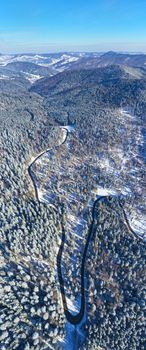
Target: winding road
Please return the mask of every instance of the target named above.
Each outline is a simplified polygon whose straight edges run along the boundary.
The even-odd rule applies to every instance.
[[[92,222],[90,226],[89,231],[86,242],[81,265],[81,305],[79,313],[75,315],[72,315],[68,309],[65,294],[64,282],[62,274],[61,264],[63,251],[64,250],[65,234],[64,226],[63,221],[61,222],[62,226],[62,240],[59,251],[57,257],[58,279],[59,278],[60,287],[63,303],[65,316],[69,322],[75,325],[81,322],[82,319],[84,315],[85,307],[85,265],[87,252],[90,241],[92,237],[95,215],[96,203],[103,199],[105,199],[106,198],[102,196],[97,199],[94,203],[92,213]]]
[[[93,206],[92,215],[92,220],[86,242],[82,258],[81,267],[81,302],[80,311],[75,315],[72,314],[69,310],[67,304],[65,293],[65,289],[64,282],[61,265],[62,265],[62,257],[64,249],[65,237],[65,232],[63,220],[63,211],[62,214],[61,224],[62,226],[62,241],[58,252],[57,259],[57,264],[58,276],[63,304],[64,309],[64,313],[67,319],[71,324],[76,325],[80,323],[83,318],[85,310],[85,269],[86,259],[88,247],[93,235],[93,231],[95,218],[96,204],[100,201],[105,200],[105,198],[112,198],[110,195],[108,196],[101,196],[96,199]],[[37,186],[34,179],[32,170],[31,169],[32,165],[44,154],[51,150],[52,149],[46,149],[46,150],[42,152],[29,164],[28,168],[28,172],[33,184],[35,192],[36,199],[39,201],[38,191]],[[142,239],[141,237],[137,236],[137,235],[133,230],[130,225],[128,220],[124,209],[119,199],[119,204],[122,210],[126,225],[128,229],[136,239]],[[61,127],[66,130],[66,135],[62,143],[55,147],[59,147],[66,142],[68,135],[68,129]]]
[[[42,156],[46,153],[50,151],[51,149],[49,148],[39,153],[31,162],[28,167],[28,172],[30,177],[33,184],[33,185],[35,192],[35,196],[37,200],[38,202],[39,200],[38,191],[37,186],[34,179],[33,174],[31,169],[34,163]],[[66,131],[66,134],[64,139],[62,143],[56,146],[56,148],[58,148],[66,142],[68,135],[68,131],[67,129],[62,127],[63,128],[61,129]]]

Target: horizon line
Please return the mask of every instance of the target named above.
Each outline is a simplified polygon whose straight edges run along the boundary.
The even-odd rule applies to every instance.
[[[39,52],[41,51],[31,50],[33,51],[27,51],[9,52],[5,52],[1,51],[0,53],[0,57],[2,55],[20,55],[25,54],[32,55],[36,54],[40,55],[51,54],[70,53],[93,53],[102,54],[111,52],[115,53],[126,54],[146,54],[146,51],[138,50],[140,51],[134,50],[114,50],[84,50],[80,49],[82,50],[67,50],[43,51]]]

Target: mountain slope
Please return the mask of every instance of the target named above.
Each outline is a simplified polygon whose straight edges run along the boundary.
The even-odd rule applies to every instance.
[[[71,71],[67,71],[59,74],[49,79],[48,78],[42,79],[38,82],[32,87],[32,90],[41,94],[48,94],[49,91],[53,89],[53,93],[55,93],[60,90],[65,89],[82,86],[83,87],[87,85],[100,84],[103,83],[108,82],[112,80],[123,79],[134,79],[135,77],[138,79],[142,76],[142,72],[140,75],[140,71],[136,70],[130,71],[129,68],[125,68],[118,66],[109,66],[96,69],[89,69],[87,70],[83,69],[75,71],[75,70]]]
[[[131,67],[141,67],[146,68],[146,54],[139,54],[119,53],[111,51],[97,57],[89,56],[91,57],[83,57],[75,63],[72,65],[72,69],[79,69],[83,68],[85,69],[109,66],[110,65],[125,65]]]
[[[41,66],[37,64],[29,62],[11,62],[13,63],[8,63],[4,68],[14,72],[20,72],[34,74],[42,76],[48,76],[53,74],[53,69],[46,67]]]
[[[75,103],[74,99],[78,96],[82,94],[86,99],[90,101],[91,95],[96,97],[96,102],[105,106],[118,107],[122,105],[128,105],[132,106],[137,109],[137,113],[141,113],[145,112],[146,100],[146,76],[145,71],[138,69],[120,66],[109,66],[105,67],[94,69],[70,71],[61,73],[49,79],[42,79],[37,82],[32,86],[30,90],[48,98],[52,96],[60,96],[68,101],[72,101],[72,103]]]
[[[31,71],[35,71],[36,66],[31,66],[31,64],[36,64],[37,66],[44,67],[50,69],[52,74],[65,71],[66,70],[88,69],[93,68],[103,67],[111,65],[122,65],[132,67],[138,67],[146,69],[146,54],[141,54],[119,53],[110,51],[106,53],[90,52],[64,52],[54,53],[36,54],[32,54],[0,55],[0,66],[5,66],[9,69],[22,70],[22,63],[25,64],[25,69],[29,70],[29,75]],[[37,73],[37,75],[46,76],[46,72],[45,70],[43,74]],[[13,63],[17,63],[16,65],[8,66]],[[30,66],[26,66],[26,62],[30,64]]]
[[[99,54],[95,53],[85,53],[75,52],[77,53],[59,52],[61,53],[31,54],[24,54],[18,55],[20,54],[12,55],[0,55],[0,66],[5,66],[10,63],[19,62],[27,62],[36,64],[41,66],[48,67],[52,68],[57,71],[62,71],[66,69],[71,68],[73,63],[77,62],[81,57],[85,57],[88,58],[92,56],[99,56]]]

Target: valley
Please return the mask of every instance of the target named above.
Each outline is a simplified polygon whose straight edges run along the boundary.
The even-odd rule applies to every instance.
[[[1,208],[0,231],[0,292],[1,296],[0,311],[0,349],[17,350],[63,349],[70,350],[104,350],[137,349],[144,350],[144,284],[146,224],[145,189],[145,138],[146,112],[146,75],[144,65],[145,55],[131,55],[127,66],[127,56],[110,53],[105,54],[87,53],[62,53],[42,55],[22,55],[0,56],[0,126],[1,154],[0,175],[1,191],[0,204]],[[84,63],[92,61],[92,69]]]

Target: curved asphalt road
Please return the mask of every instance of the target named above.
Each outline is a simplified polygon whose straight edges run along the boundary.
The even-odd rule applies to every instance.
[[[75,315],[72,315],[68,309],[65,294],[64,282],[62,274],[61,264],[62,256],[64,248],[65,236],[65,232],[63,222],[61,223],[62,225],[62,240],[59,251],[57,257],[58,279],[59,278],[60,287],[62,298],[64,308],[64,312],[66,317],[69,322],[75,325],[81,322],[82,319],[84,315],[85,307],[85,291],[84,287],[85,281],[85,264],[87,252],[90,241],[92,237],[94,223],[95,217],[95,213],[96,203],[101,200],[106,198],[102,196],[97,199],[94,203],[92,213],[92,222],[90,226],[88,236],[86,242],[81,265],[81,305],[79,313]]]
[[[62,217],[62,240],[57,257],[57,263],[58,275],[63,304],[64,310],[65,315],[67,319],[71,324],[76,325],[81,322],[82,319],[84,315],[85,307],[85,288],[84,290],[85,284],[85,265],[87,252],[90,241],[92,237],[93,230],[95,217],[95,211],[97,202],[101,201],[103,199],[107,198],[107,196],[102,196],[95,200],[93,207],[92,214],[92,222],[90,226],[88,235],[82,259],[81,268],[81,305],[79,313],[75,315],[72,315],[69,310],[67,304],[65,293],[64,282],[62,274],[61,264],[63,251],[64,250],[65,236],[65,231],[63,221],[63,214]],[[47,149],[39,154],[32,162],[29,166],[28,168],[28,172],[33,184],[35,192],[36,198],[39,201],[37,186],[35,182],[31,168],[34,163],[38,159],[44,154],[50,150],[51,149]],[[136,235],[136,234],[131,227],[128,220],[124,209],[122,205],[119,200],[119,204],[123,212],[126,224],[128,228],[137,240],[138,239],[142,239],[142,238]],[[68,135],[68,130],[64,128],[65,129],[67,133],[65,139],[62,143],[61,145],[65,143]],[[109,196],[110,200],[111,196]],[[60,147],[60,144],[59,146],[56,147]]]
[[[34,179],[32,170],[31,169],[31,168],[36,161],[43,155],[51,150],[52,149],[45,149],[47,150],[43,151],[37,156],[34,159],[30,164],[28,167],[28,172],[33,184],[35,192],[36,199],[39,201],[37,186]],[[68,135],[68,131],[67,129],[62,127],[62,129],[66,130],[66,136],[62,143],[61,144],[56,146],[56,148],[60,147],[62,145],[66,142]]]

